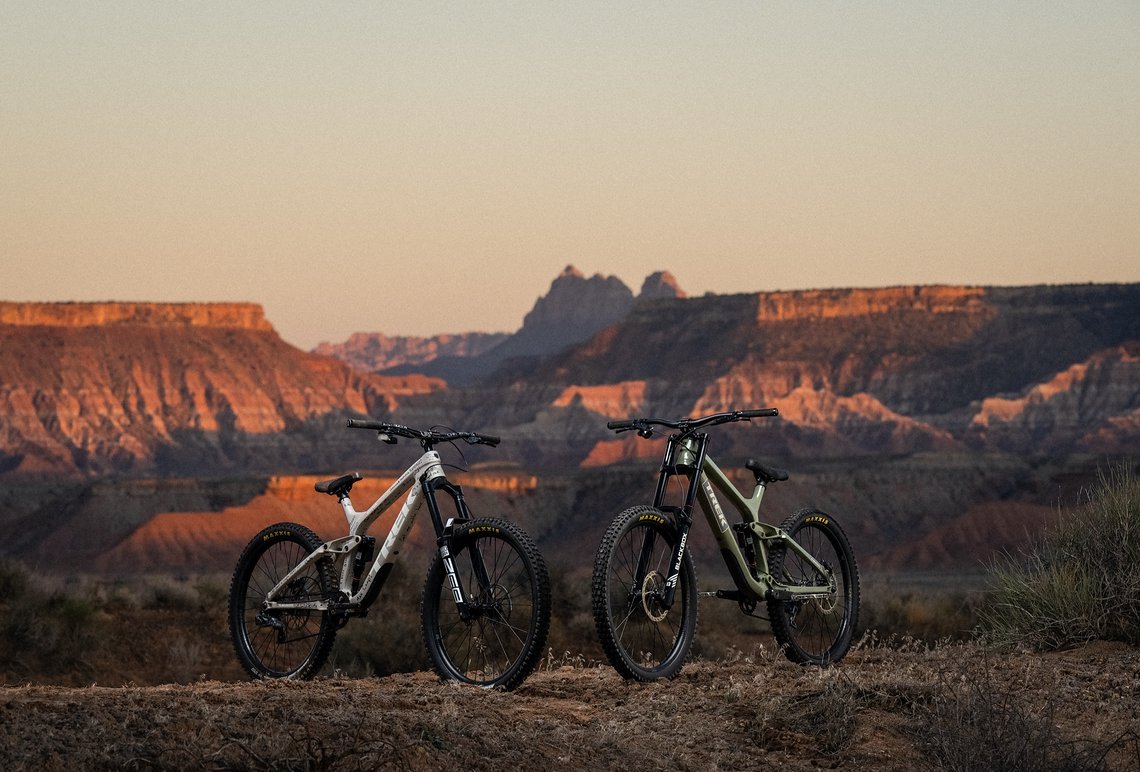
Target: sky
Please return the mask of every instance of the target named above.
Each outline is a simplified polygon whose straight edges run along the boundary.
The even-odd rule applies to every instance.
[[[831,287],[945,283],[970,285],[1140,281],[1140,1],[934,2],[423,2],[0,2],[0,301],[250,301],[260,303],[283,338],[304,349],[360,331],[408,335],[513,330],[567,263],[588,274],[618,275],[635,293],[648,273],[668,269],[690,295]]]

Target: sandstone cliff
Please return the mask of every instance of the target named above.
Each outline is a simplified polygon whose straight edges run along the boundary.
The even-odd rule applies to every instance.
[[[722,450],[747,455],[750,447],[805,457],[991,449],[1032,454],[1067,452],[1119,453],[1138,446],[1136,430],[1140,414],[1140,371],[1135,364],[1140,338],[1140,285],[1075,285],[1054,287],[991,288],[934,286],[766,293],[749,295],[648,299],[635,305],[624,320],[606,327],[587,340],[521,369],[503,371],[477,394],[512,394],[509,405],[492,410],[493,417],[529,437],[533,460],[564,458],[584,445],[592,424],[594,441],[580,458],[587,463],[640,456],[605,433],[605,420],[636,415],[675,417],[748,407],[771,406],[782,410],[780,419],[724,430]],[[542,426],[563,433],[542,441]],[[414,400],[408,405],[422,411],[431,401]]]
[[[0,471],[98,474],[155,469],[221,469],[238,462],[265,469],[313,456],[326,417],[385,412],[396,408],[404,395],[429,392],[443,385],[422,376],[383,377],[360,374],[335,359],[302,353],[280,339],[265,320],[260,307],[244,304],[103,304],[4,304],[0,314],[0,416]]]
[[[104,327],[120,325],[163,327],[205,327],[269,332],[273,330],[260,306],[252,303],[159,303],[113,302],[17,303],[0,301],[0,325],[80,328],[85,327]]]
[[[586,567],[609,515],[652,494],[652,467],[662,442],[607,432],[605,421],[638,415],[673,417],[744,407],[777,406],[781,417],[716,429],[714,454],[740,481],[742,460],[753,455],[793,469],[793,479],[771,490],[772,518],[807,503],[840,514],[859,554],[883,569],[974,562],[978,546],[1017,543],[1027,528],[1039,528],[1062,490],[1079,489],[1095,478],[1097,462],[1110,455],[1135,456],[1140,443],[1140,284],[1001,288],[918,287],[766,293],[686,298],[662,276],[647,284],[621,318],[552,354],[498,362],[495,374],[460,387],[416,373],[394,376],[355,371],[337,359],[299,351],[279,339],[257,306],[246,304],[0,304],[0,525],[11,535],[1,553],[44,560],[82,550],[84,565],[118,571],[125,564],[201,566],[221,543],[234,546],[265,520],[339,513],[290,475],[404,464],[414,448],[386,458],[370,433],[344,431],[344,416],[367,413],[418,426],[444,424],[502,434],[505,443],[485,457],[541,471],[538,484],[521,472],[487,473],[472,489],[488,498],[480,513],[514,516],[570,563]],[[563,286],[586,288],[590,280],[567,274]],[[449,359],[480,362],[491,350]],[[258,484],[233,477],[265,474]],[[481,451],[463,447],[469,463]]]
[[[687,298],[663,275],[649,278],[637,303],[628,290],[568,268],[538,303],[520,332],[551,329],[572,318],[582,290],[597,300],[611,293],[624,309],[621,318],[549,355],[497,360],[516,336],[474,357],[450,357],[499,369],[479,382],[449,385],[419,373],[383,376],[354,371],[338,360],[298,351],[281,341],[254,305],[62,304],[0,304],[0,472],[194,471],[238,464],[285,472],[362,457],[368,448],[336,426],[346,414],[390,415],[411,425],[447,424],[502,434],[507,440],[495,456],[545,469],[643,458],[637,443],[606,432],[605,421],[637,415],[672,417],[759,406],[779,407],[782,416],[718,431],[718,456],[765,454],[813,458],[974,450],[1028,454],[1135,453],[1140,424],[1140,284],[1010,288],[906,287],[765,293]]]

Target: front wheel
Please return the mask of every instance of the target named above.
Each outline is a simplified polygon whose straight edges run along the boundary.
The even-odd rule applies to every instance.
[[[334,642],[337,626],[328,613],[317,610],[297,608],[268,611],[262,607],[269,593],[305,558],[323,544],[318,536],[306,527],[293,523],[279,523],[265,528],[252,539],[241,554],[232,578],[229,600],[231,638],[239,660],[246,671],[254,678],[310,678],[324,665]],[[274,599],[280,602],[310,603],[328,599],[336,586],[329,558],[312,562],[290,579]]]
[[[438,552],[429,570],[422,595],[421,607],[424,641],[434,668],[444,680],[468,683],[489,688],[514,689],[531,673],[541,656],[549,632],[551,604],[549,575],[541,555],[531,538],[515,524],[500,519],[479,519],[457,526],[450,537],[449,556],[467,602],[461,607],[456,601],[442,557]]]
[[[592,583],[592,608],[599,640],[610,662],[623,677],[643,681],[675,677],[683,667],[694,639],[698,616],[696,578],[689,551],[684,551],[672,606],[665,607],[666,584],[677,536],[676,529],[661,511],[648,506],[637,506],[621,512],[612,522],[602,540],[595,559]]]
[[[769,600],[767,605],[773,633],[788,658],[795,663],[825,665],[839,661],[849,650],[857,622],[859,606],[859,579],[857,565],[846,535],[831,516],[818,510],[804,509],[787,518],[780,527],[801,547],[830,573],[830,580],[790,547],[778,541],[771,550],[769,560],[772,577],[777,581],[788,586],[815,586],[833,583],[834,590],[829,597],[798,600]]]

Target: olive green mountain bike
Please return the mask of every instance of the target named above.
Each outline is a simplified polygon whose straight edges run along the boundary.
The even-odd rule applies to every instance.
[[[788,479],[788,472],[749,459],[744,466],[756,476],[752,496],[743,496],[708,454],[709,436],[703,429],[716,425],[779,415],[775,408],[726,412],[674,421],[646,417],[607,423],[615,432],[636,431],[643,438],[653,437],[661,426],[675,431],[668,435],[652,506],[635,506],[620,513],[609,526],[598,549],[593,569],[592,606],[597,632],[608,659],[623,677],[645,681],[675,677],[684,665],[693,642],[698,618],[698,595],[736,601],[743,613],[753,616],[759,603],[764,602],[773,633],[786,656],[794,662],[824,665],[838,661],[849,651],[860,606],[858,569],[849,541],[832,515],[815,509],[803,509],[789,516],[779,527],[762,522],[758,513],[767,486]],[[686,548],[696,503],[700,503],[736,587],[699,593],[692,559]],[[664,504],[672,480],[680,481],[684,493],[681,505]],[[730,524],[719,497],[723,495],[740,520]]]

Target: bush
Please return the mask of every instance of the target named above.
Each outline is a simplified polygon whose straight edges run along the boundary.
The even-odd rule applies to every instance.
[[[1070,740],[1057,732],[1058,696],[1049,694],[1044,705],[1031,701],[1027,695],[995,680],[989,662],[964,658],[955,669],[940,674],[940,682],[931,700],[915,703],[912,729],[920,746],[935,769],[959,772],[974,770],[1049,770],[1053,772],[1105,769],[1104,760],[1109,751],[1129,740],[1126,735],[1106,745],[1084,740]]]
[[[1000,645],[1024,645],[1036,650],[1067,648],[1095,639],[1117,640],[1140,645],[1140,482],[1130,466],[1120,465],[1101,477],[1099,486],[1083,509],[1071,514],[1062,513],[1058,526],[1020,558],[1006,557],[992,569],[994,590],[991,602],[982,609],[979,616],[992,641]]]
[[[60,672],[83,667],[83,658],[89,645],[96,637],[96,608],[90,601],[60,592],[51,592],[36,586],[27,571],[16,563],[5,561],[0,568],[0,646],[8,655],[6,669],[14,671],[42,672]]]

